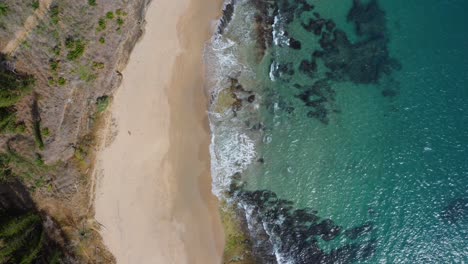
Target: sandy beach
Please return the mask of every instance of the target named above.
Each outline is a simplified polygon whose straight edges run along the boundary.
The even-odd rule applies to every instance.
[[[210,137],[206,110],[207,102],[204,92],[202,55],[204,43],[210,38],[212,22],[220,13],[221,3],[216,0],[190,0],[168,1],[152,0],[146,15],[145,35],[132,52],[129,63],[123,73],[123,83],[115,94],[104,138],[105,145],[98,155],[95,173],[97,182],[95,200],[96,219],[102,226],[101,232],[105,243],[116,258],[117,263],[200,263],[204,264],[221,263],[224,241],[219,217],[217,200],[211,193],[209,150]]]

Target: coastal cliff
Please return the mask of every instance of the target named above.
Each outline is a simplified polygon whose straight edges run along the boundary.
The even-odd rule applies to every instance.
[[[100,141],[98,130],[114,91],[122,81],[121,71],[127,63],[131,51],[143,32],[144,16],[149,0],[125,1],[101,1],[97,0],[79,1],[65,0],[13,1],[8,0],[0,2],[0,165],[2,228],[8,224],[7,219],[14,214],[16,218],[26,214],[37,215],[45,228],[39,229],[48,239],[41,239],[36,245],[43,250],[54,247],[60,254],[37,254],[31,246],[25,246],[21,254],[15,254],[15,250],[2,257],[8,262],[19,262],[30,255],[32,261],[47,263],[60,259],[63,263],[111,263],[115,260],[102,244],[99,233],[100,225],[94,219],[93,199],[95,182],[91,174],[94,163],[94,153]],[[29,198],[26,203],[16,203],[18,192]],[[24,251],[31,251],[31,255],[24,254]]]

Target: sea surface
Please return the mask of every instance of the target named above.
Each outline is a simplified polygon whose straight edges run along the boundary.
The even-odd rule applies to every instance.
[[[468,263],[468,1],[464,0],[272,0],[236,0],[227,3],[218,30],[205,52],[211,96],[210,119],[212,134],[211,150],[214,194],[242,208],[257,255],[265,263]]]

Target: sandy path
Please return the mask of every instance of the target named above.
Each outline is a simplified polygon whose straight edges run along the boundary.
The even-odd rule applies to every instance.
[[[137,45],[123,74],[123,82],[117,93],[111,110],[119,131],[113,142],[98,155],[97,168],[97,184],[95,202],[96,218],[103,226],[102,234],[105,242],[119,263],[165,263],[198,263],[202,264],[221,263],[223,240],[216,200],[211,194],[210,189],[208,142],[209,138],[206,113],[206,100],[203,94],[202,50],[204,41],[209,37],[210,19],[217,17],[220,4],[218,0],[187,0],[171,1],[153,0],[146,15],[147,22],[145,36]],[[112,134],[112,128],[107,133]]]
[[[9,54],[15,51],[28,36],[38,25],[39,23],[44,17],[47,13],[52,2],[52,0],[39,0],[39,8],[35,11],[33,15],[29,16],[26,20],[23,26],[20,30],[15,33],[15,38],[9,41],[5,47],[1,52],[5,54]]]

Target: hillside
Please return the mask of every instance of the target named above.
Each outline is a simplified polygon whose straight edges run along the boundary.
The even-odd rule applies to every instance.
[[[32,232],[39,241],[34,247],[43,243],[62,252],[57,256],[67,263],[111,263],[114,259],[103,246],[98,232],[100,225],[94,220],[92,204],[94,183],[91,173],[93,166],[93,152],[99,143],[98,130],[100,122],[106,115],[105,111],[112,98],[112,93],[121,81],[120,71],[125,67],[129,54],[142,32],[145,9],[149,0],[130,1],[124,0],[107,1],[91,0],[76,1],[72,0],[34,0],[22,1],[6,0],[0,2],[0,187],[0,230],[6,229],[12,218],[41,220],[43,228],[33,226],[37,232]],[[12,254],[3,254],[5,242],[0,235],[0,263],[14,263]],[[19,189],[31,200],[26,207],[13,202]],[[52,260],[44,258],[44,253],[41,258],[32,256],[29,263],[47,263]],[[48,238],[42,239],[42,234]]]

